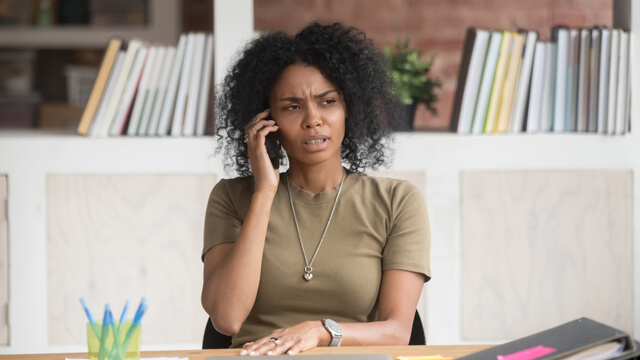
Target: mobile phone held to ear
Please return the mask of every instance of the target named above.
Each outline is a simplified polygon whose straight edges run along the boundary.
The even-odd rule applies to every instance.
[[[266,135],[265,140],[265,144],[268,155],[274,169],[279,169],[279,160],[280,144],[278,138],[277,133],[271,132]]]

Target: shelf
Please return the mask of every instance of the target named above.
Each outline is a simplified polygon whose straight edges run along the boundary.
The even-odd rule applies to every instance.
[[[149,18],[150,17],[149,25],[145,27],[131,26],[98,27],[94,26],[56,26],[48,28],[28,27],[13,27],[5,26],[0,28],[0,48],[37,48],[60,49],[89,48],[104,48],[110,38],[119,37],[128,40],[132,38],[140,38],[147,41],[168,44],[176,44],[181,30],[180,21],[180,2],[176,0],[150,0]]]
[[[635,136],[607,136],[591,134],[540,134],[465,136],[449,133],[412,133],[396,133],[394,147],[396,151],[390,170],[432,172],[470,170],[530,170],[627,169],[640,168],[640,159],[633,154],[640,153],[640,143]],[[0,131],[0,173],[24,170],[24,164],[28,163],[31,169],[47,173],[215,173],[224,176],[219,157],[215,155],[216,141],[214,137],[125,137],[96,139],[79,136],[73,133],[36,131]]]

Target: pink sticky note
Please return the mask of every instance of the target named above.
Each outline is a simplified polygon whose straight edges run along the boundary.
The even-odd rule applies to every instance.
[[[498,355],[496,360],[530,360],[538,358],[554,352],[557,350],[555,348],[545,347],[541,345],[528,349],[524,350],[508,355]]]

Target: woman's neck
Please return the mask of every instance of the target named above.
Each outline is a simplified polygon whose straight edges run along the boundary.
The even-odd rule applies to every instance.
[[[288,175],[291,181],[297,185],[300,188],[313,194],[317,194],[334,188],[340,185],[343,175],[345,176],[341,161],[329,164],[322,164],[310,166],[301,165],[292,163],[288,171]]]

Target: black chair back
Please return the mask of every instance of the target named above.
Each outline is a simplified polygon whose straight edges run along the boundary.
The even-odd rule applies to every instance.
[[[214,327],[208,318],[204,334],[202,349],[216,349],[229,348],[231,345],[231,337],[218,332]],[[426,339],[420,316],[416,310],[413,322],[411,336],[410,335],[409,345],[426,345]]]

